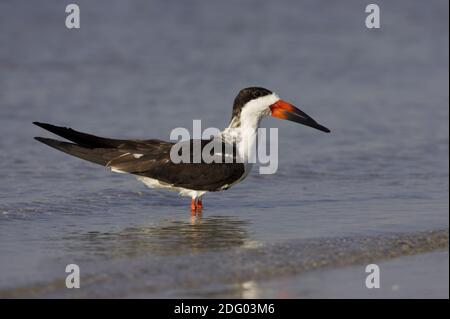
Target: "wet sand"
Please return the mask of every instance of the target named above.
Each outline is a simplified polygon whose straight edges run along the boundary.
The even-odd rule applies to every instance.
[[[334,298],[370,299],[375,298],[397,298],[401,299],[408,298],[449,298],[449,250],[438,250],[438,251],[410,256],[397,257],[391,260],[386,260],[379,262],[374,262],[380,267],[380,287],[376,289],[368,289],[365,285],[366,276],[365,269],[365,264],[334,269],[325,269],[308,272],[301,275],[289,276],[267,281],[248,281],[239,285],[240,289],[225,289],[215,292],[219,297],[242,298],[323,298],[327,299]],[[194,294],[186,294],[186,297],[203,296]]]
[[[286,288],[286,294],[278,296],[284,298],[313,297],[297,287],[295,283],[305,281],[311,283],[312,273],[319,270],[327,270],[324,276],[333,277],[339,283],[348,281],[353,287],[346,292],[350,295],[357,292],[354,287],[362,284],[364,275],[359,266],[359,271],[345,269],[341,272],[339,268],[354,265],[364,265],[400,257],[400,265],[407,269],[409,264],[418,269],[448,268],[448,259],[445,265],[445,258],[438,254],[435,259],[415,259],[407,260],[407,256],[448,248],[448,230],[373,236],[359,236],[300,240],[257,247],[242,248],[220,253],[206,252],[198,252],[187,255],[183,259],[166,256],[162,264],[158,258],[136,258],[108,263],[108,268],[101,273],[84,265],[82,289],[65,289],[64,284],[64,277],[48,282],[0,291],[0,297],[58,297],[69,298],[92,297],[136,297],[140,298],[181,297],[253,297],[248,292],[255,283],[290,276],[298,276],[288,280],[292,284]],[[266,291],[261,293],[271,295],[278,285],[284,285],[282,281],[262,284]],[[415,297],[421,297],[421,291],[408,290],[409,295]],[[333,296],[334,290],[323,290],[316,295],[328,291],[324,296]],[[398,266],[394,259],[393,265],[385,261],[387,269]],[[426,287],[432,288],[435,277]],[[402,278],[402,282],[409,279],[411,275]],[[421,267],[420,260],[428,262]]]

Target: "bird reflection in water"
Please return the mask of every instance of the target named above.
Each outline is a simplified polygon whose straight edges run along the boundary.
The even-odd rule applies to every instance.
[[[116,232],[92,232],[74,237],[66,238],[70,244],[70,249],[76,249],[73,245],[82,246],[82,250],[94,255],[104,255],[111,258],[141,255],[148,253],[163,255],[173,255],[222,249],[243,246],[252,242],[248,238],[247,228],[249,221],[231,216],[212,216],[204,217],[200,214],[196,214],[188,220],[184,219],[180,220],[163,221],[156,225],[143,225],[132,227],[128,227]]]

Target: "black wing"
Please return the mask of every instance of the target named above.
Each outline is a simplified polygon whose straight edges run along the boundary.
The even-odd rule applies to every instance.
[[[125,140],[104,138],[76,131],[72,129],[44,123],[33,122],[37,125],[74,143],[70,143],[47,138],[37,137],[35,139],[56,149],[91,162],[105,166],[117,171],[153,178],[171,185],[196,190],[215,191],[227,188],[241,177],[244,173],[244,165],[236,162],[230,163],[173,163],[170,158],[171,147],[176,144],[159,140]],[[211,141],[202,139],[201,143],[202,149]],[[192,139],[189,143],[193,143]]]

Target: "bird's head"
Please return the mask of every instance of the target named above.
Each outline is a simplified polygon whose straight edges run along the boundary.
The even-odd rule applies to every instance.
[[[273,92],[267,89],[259,87],[250,87],[241,90],[236,97],[234,102],[233,109],[232,120],[231,125],[236,126],[248,125],[251,126],[257,126],[262,118],[270,115],[277,118],[288,120],[318,129],[318,130],[329,133],[329,129],[319,124],[313,119],[305,113],[293,105],[279,98],[279,96]]]

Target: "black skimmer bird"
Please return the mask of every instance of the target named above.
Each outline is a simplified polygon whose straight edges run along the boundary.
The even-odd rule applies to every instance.
[[[104,138],[76,131],[72,129],[44,123],[33,122],[38,126],[70,141],[66,142],[42,137],[35,137],[35,139],[54,148],[74,156],[106,167],[115,172],[133,174],[148,186],[154,188],[159,188],[177,191],[182,195],[191,197],[191,210],[195,213],[203,208],[202,197],[205,193],[225,190],[244,179],[248,174],[252,165],[248,160],[248,141],[251,136],[256,136],[261,119],[269,115],[282,119],[293,121],[329,133],[329,129],[319,124],[309,116],[291,104],[280,99],[278,95],[269,90],[258,87],[250,87],[241,90],[234,101],[231,120],[229,126],[217,136],[222,143],[232,145],[232,161],[220,161],[207,163],[202,159],[199,163],[191,162],[174,163],[171,159],[170,152],[175,143],[152,139],[146,140],[131,140]],[[212,140],[200,140],[202,149]],[[196,140],[191,140],[187,142],[193,144]]]

